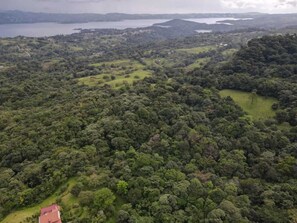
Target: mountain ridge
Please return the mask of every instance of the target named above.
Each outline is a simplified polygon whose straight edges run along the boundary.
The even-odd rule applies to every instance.
[[[228,18],[232,17],[237,18],[242,18],[247,17],[255,18],[266,14],[261,13],[256,15],[254,14],[242,13],[202,13],[180,14],[137,14],[115,13],[98,14],[96,13],[55,13],[33,12],[29,12],[17,10],[9,10],[7,11],[0,11],[0,24],[6,24],[29,23],[47,22],[68,23],[82,23],[89,22],[112,21],[130,20],[147,19],[173,19],[208,18],[221,18],[219,17]]]

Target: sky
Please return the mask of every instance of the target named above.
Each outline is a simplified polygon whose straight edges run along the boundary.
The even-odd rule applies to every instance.
[[[150,13],[154,14],[159,13],[200,13],[223,12],[254,12],[277,13],[297,13],[297,0],[0,0],[0,10],[16,10],[40,12],[87,13],[108,13],[112,12],[133,13]]]

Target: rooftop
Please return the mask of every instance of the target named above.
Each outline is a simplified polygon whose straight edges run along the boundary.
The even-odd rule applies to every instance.
[[[39,219],[39,223],[62,223],[60,216],[60,208],[59,206],[54,204],[48,207],[44,208],[41,209],[41,213]]]

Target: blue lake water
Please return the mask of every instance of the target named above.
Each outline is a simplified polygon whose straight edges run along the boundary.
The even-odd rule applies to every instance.
[[[66,35],[76,33],[81,31],[76,29],[117,29],[136,28],[147,27],[151,26],[156,23],[162,23],[170,20],[152,19],[150,20],[126,20],[114,22],[100,22],[78,23],[69,24],[49,23],[41,23],[19,24],[8,24],[0,25],[0,37],[14,37],[18,36],[37,37],[41,37],[59,35]],[[197,19],[188,19],[186,20],[197,22],[210,24],[214,24],[220,21],[225,20],[234,20],[234,18],[201,18]]]

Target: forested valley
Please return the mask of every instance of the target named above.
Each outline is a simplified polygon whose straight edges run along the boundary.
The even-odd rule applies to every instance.
[[[264,33],[260,31],[219,33],[207,33],[183,38],[147,41],[148,34],[131,30],[128,34],[108,34],[93,32],[42,38],[29,38],[21,37],[0,39],[0,215],[1,223],[36,222],[39,212],[39,204],[50,204],[54,202],[60,205],[63,222],[83,223],[87,222],[150,223],[160,223],[207,222],[212,223],[229,222],[240,223],[251,222],[284,223],[297,221],[297,48],[297,36],[293,34]],[[248,107],[260,100],[271,100],[268,111],[258,118],[252,115],[236,101],[234,96],[241,92],[248,93]],[[261,114],[261,104],[250,108]],[[231,94],[227,96],[222,95],[223,90],[230,90]]]

